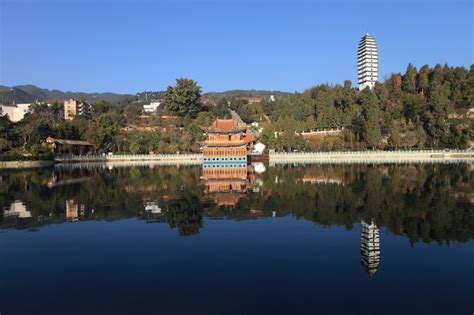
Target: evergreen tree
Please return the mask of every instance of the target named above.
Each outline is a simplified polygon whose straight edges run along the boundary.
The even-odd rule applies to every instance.
[[[416,85],[417,71],[415,67],[410,63],[407,68],[405,75],[403,77],[403,90],[410,93],[415,93],[416,91]]]
[[[190,79],[182,78],[176,79],[176,84],[174,87],[170,86],[166,90],[163,101],[163,105],[169,110],[183,117],[187,115],[194,117],[202,110],[202,105],[200,101],[201,95],[201,89],[196,82]]]
[[[364,91],[364,94],[362,98],[363,114],[364,121],[363,122],[363,137],[368,146],[374,149],[378,146],[382,138],[380,121],[381,117],[381,113],[378,104],[376,95],[371,91]]]
[[[419,92],[423,94],[425,93],[429,86],[429,81],[430,67],[427,65],[423,65],[420,69],[420,70],[417,76],[417,86],[418,92]]]
[[[438,81],[433,81],[431,85],[430,85],[428,105],[427,109],[424,113],[424,117],[423,117],[425,129],[430,139],[432,146],[437,147],[444,141],[446,136],[448,136],[449,132],[448,113],[451,107],[450,101],[446,97],[440,84]]]

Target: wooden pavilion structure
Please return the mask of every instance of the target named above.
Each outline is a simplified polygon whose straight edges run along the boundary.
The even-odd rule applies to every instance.
[[[47,143],[51,144],[51,147],[53,154],[64,153],[84,154],[95,150],[95,146],[87,141],[77,140],[57,139],[50,136],[46,139]]]

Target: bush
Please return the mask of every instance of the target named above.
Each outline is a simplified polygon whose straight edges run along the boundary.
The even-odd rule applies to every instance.
[[[35,155],[28,155],[14,154],[10,153],[8,154],[1,154],[0,157],[0,161],[27,161],[48,160],[53,160],[54,157],[52,153],[39,154]]]
[[[0,138],[0,152],[4,152],[9,151],[11,147],[9,142],[6,139]]]

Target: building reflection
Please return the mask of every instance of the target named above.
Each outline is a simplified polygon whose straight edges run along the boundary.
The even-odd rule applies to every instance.
[[[243,163],[204,163],[203,165],[202,178],[201,176],[205,196],[209,197],[219,206],[228,206],[233,207],[238,203],[240,199],[246,195],[248,191],[252,189],[256,179],[254,168]]]
[[[47,187],[51,189],[58,186],[69,185],[83,183],[93,178],[93,176],[89,175],[87,171],[83,172],[79,171],[68,173],[54,170],[51,177],[47,183]]]
[[[369,224],[363,220],[361,221],[360,236],[360,246],[361,262],[363,270],[367,272],[371,277],[378,271],[379,266],[381,257],[380,244],[380,233],[379,229],[376,225],[372,219]]]
[[[210,127],[202,127],[204,134],[205,140],[200,143],[203,156],[202,174],[201,179],[204,186],[204,194],[214,200],[215,204],[222,206],[235,207],[239,201],[247,192],[255,181],[255,173],[253,167],[248,165],[249,159],[249,155],[257,138],[254,133],[249,131],[249,126],[244,123],[238,116],[231,119],[216,119]]]
[[[4,217],[14,217],[22,219],[27,218],[31,218],[32,216],[31,212],[27,210],[25,204],[21,201],[18,200],[12,203],[11,203],[10,207],[3,211],[3,212]]]
[[[76,203],[74,199],[68,199],[70,200],[66,200],[66,219],[69,221],[77,221],[85,216],[85,205]]]
[[[165,214],[163,210],[158,204],[157,202],[153,201],[145,201],[144,204],[144,210],[141,214],[141,218],[143,219],[148,223],[160,223],[164,221],[164,218]]]

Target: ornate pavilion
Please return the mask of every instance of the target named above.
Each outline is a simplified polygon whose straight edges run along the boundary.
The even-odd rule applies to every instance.
[[[256,140],[255,134],[247,132],[248,126],[242,122],[239,122],[235,119],[216,119],[210,127],[203,127],[205,140],[201,142],[200,141],[204,164],[211,163],[210,167],[215,163],[226,163],[225,167],[229,167],[235,163],[244,164],[246,165],[248,156],[251,151]]]
[[[217,205],[224,206],[235,206],[238,202],[247,192],[253,177],[248,165],[248,157],[256,140],[254,133],[247,132],[248,127],[244,122],[234,119],[216,119],[211,126],[202,128],[204,132],[205,140],[200,143],[203,156],[203,172],[202,179],[205,194],[212,198]]]

